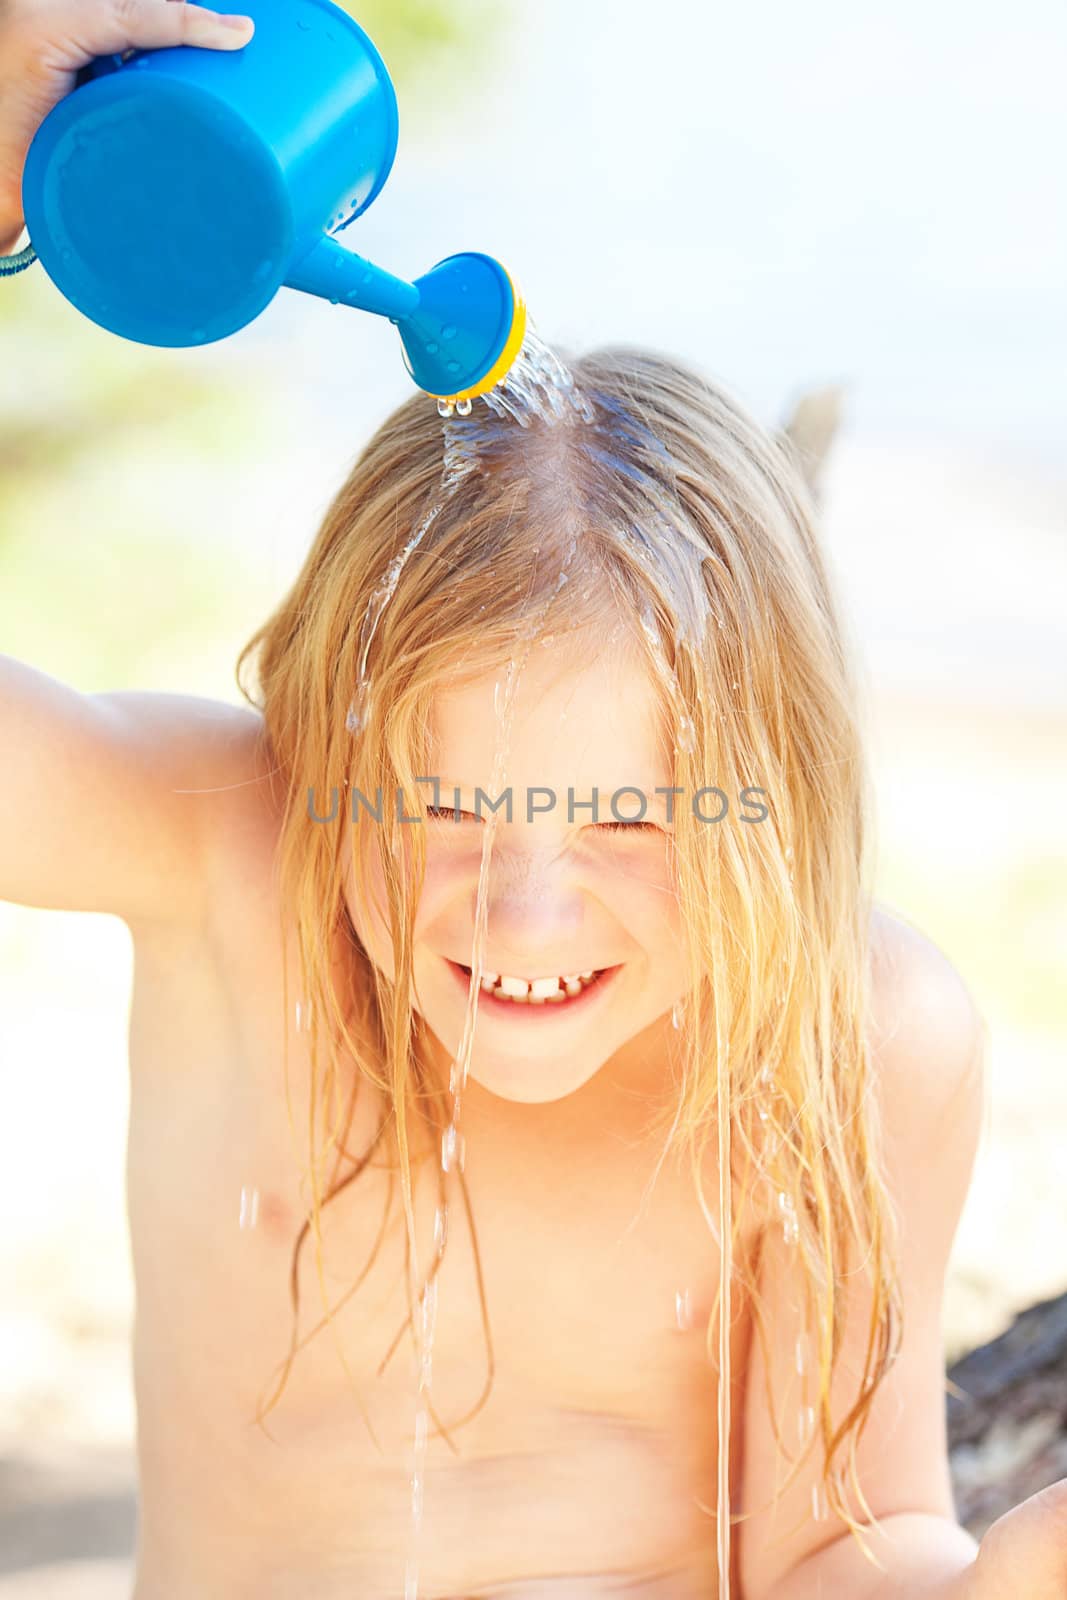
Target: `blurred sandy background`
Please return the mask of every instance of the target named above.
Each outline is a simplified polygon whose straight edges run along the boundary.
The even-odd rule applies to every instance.
[[[401,88],[401,146],[392,178],[351,244],[408,278],[457,248],[485,249],[515,269],[543,335],[564,345],[641,341],[686,355],[735,388],[765,422],[776,425],[806,388],[845,383],[845,416],[825,480],[825,537],[865,667],[878,786],[881,896],[935,939],[963,972],[993,1030],[990,1120],[956,1247],[944,1314],[947,1357],[996,1335],[1020,1307],[1067,1288],[1065,1145],[1067,1138],[1067,451],[1067,219],[1058,158],[1067,141],[1067,23],[1055,0],[1023,0],[1008,24],[993,5],[904,1],[880,18],[833,0],[768,15],[680,1],[518,5],[400,4],[352,7],[380,42]],[[37,269],[0,285],[0,648],[85,689],[180,689],[235,700],[235,653],[293,573],[327,502],[373,425],[411,390],[390,325],[285,291],[252,328],[204,351],[149,351],[115,339],[78,317]],[[0,907],[0,1282],[0,1600],[125,1600],[135,1521],[128,1341],[132,1307],[123,1194],[130,940],[118,920]]]

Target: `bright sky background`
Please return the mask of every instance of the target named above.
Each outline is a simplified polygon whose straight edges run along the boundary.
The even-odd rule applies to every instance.
[[[687,353],[742,389],[757,410],[774,412],[806,383],[843,378],[851,383],[850,426],[855,434],[932,430],[1022,447],[1063,462],[1067,435],[1067,94],[1067,14],[1060,0],[1023,0],[1009,10],[984,0],[901,0],[890,8],[828,0],[802,5],[731,6],[683,0],[519,0],[494,70],[450,106],[447,83],[426,86],[442,108],[429,141],[416,127],[428,112],[401,100],[401,141],[393,175],[368,215],[347,232],[345,243],[407,277],[456,249],[484,248],[515,270],[545,336],[584,344],[607,337],[644,341]],[[353,358],[382,362],[399,395],[407,391],[387,325],[375,340],[353,330]],[[272,309],[262,321],[307,335],[298,301]],[[325,306],[320,317],[336,355],[338,316]]]

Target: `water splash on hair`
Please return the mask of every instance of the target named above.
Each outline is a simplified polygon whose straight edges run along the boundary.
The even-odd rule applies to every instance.
[[[535,331],[530,331],[520,354],[504,380],[483,398],[490,411],[498,417],[511,417],[521,428],[528,428],[535,417],[548,424],[578,418],[587,423],[594,423],[596,414],[589,399],[576,383],[568,367],[540,338]]]
[[[346,729],[352,733],[359,733],[365,728],[371,712],[371,684],[368,669],[368,657],[383,614],[394,594],[403,570],[411,556],[419,546],[440,512],[441,504],[435,504],[398,555],[394,557],[384,575],[371,594],[361,627],[357,665],[357,679],[355,693],[346,717]]]
[[[532,325],[519,355],[503,381],[478,401],[479,413],[473,401],[438,402],[438,409],[443,421],[444,448],[439,498],[392,561],[372,592],[361,624],[355,691],[346,716],[346,729],[353,734],[363,731],[372,713],[371,679],[368,666],[370,652],[383,615],[395,592],[405,566],[420,547],[444,506],[470,474],[477,469],[486,441],[486,430],[478,427],[479,421],[509,417],[526,429],[535,417],[548,424],[566,420],[592,422],[596,416],[591,403],[577,385],[567,366],[541,339]]]

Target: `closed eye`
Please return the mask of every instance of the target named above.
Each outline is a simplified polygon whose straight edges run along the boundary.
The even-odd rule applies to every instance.
[[[657,824],[637,819],[631,820],[614,819],[589,825],[596,829],[614,833],[628,832],[632,833],[641,832],[651,834],[658,834],[664,831]],[[478,815],[465,810],[457,810],[452,807],[441,807],[427,806],[426,815],[433,820],[457,822],[468,821],[479,822],[485,820]]]

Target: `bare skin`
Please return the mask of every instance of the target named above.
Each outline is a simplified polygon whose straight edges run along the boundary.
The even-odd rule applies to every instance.
[[[379,1375],[378,1368],[405,1321],[404,1230],[398,1187],[378,1257],[353,1297],[343,1298],[372,1255],[387,1204],[388,1176],[374,1161],[324,1216],[324,1269],[340,1341],[381,1449],[373,1444],[326,1327],[300,1352],[264,1432],[252,1421],[290,1347],[288,1278],[293,1242],[306,1213],[300,1178],[308,1116],[306,1038],[289,1019],[295,1145],[286,1118],[282,1073],[281,969],[271,868],[279,821],[259,781],[249,718],[230,747],[212,803],[212,910],[204,928],[180,931],[131,917],[137,959],[131,1035],[129,1198],[138,1307],[134,1344],[143,1515],[135,1600],[221,1595],[400,1597],[410,1530],[410,1462],[416,1376],[409,1333]],[[705,1353],[705,1331],[717,1283],[718,1253],[685,1173],[665,1165],[641,1210],[658,1152],[642,1139],[645,1112],[662,1088],[669,1024],[645,1051],[624,1053],[558,1107],[511,1104],[468,1084],[466,1169],[491,1329],[494,1370],[489,1402],[453,1434],[456,1454],[430,1429],[419,1569],[425,1599],[581,1600],[619,1591],[649,1600],[695,1600],[715,1593],[716,1369]],[[488,1363],[469,1233],[452,1189],[449,1241],[440,1275],[432,1400],[446,1429],[482,1400]],[[739,1486],[750,1320],[735,1299],[732,1482]],[[421,1260],[429,1259],[437,1174],[423,1161],[416,1184]],[[301,1338],[322,1320],[311,1243],[300,1256]],[[369,1147],[381,1110],[365,1083],[348,1147],[357,1158]],[[879,912],[879,940],[891,951],[904,929]],[[294,960],[289,994],[301,993]],[[704,1192],[716,1194],[711,1164]]]
[[[377,1157],[324,1213],[324,1278],[335,1321],[308,1339],[323,1317],[313,1244],[300,1253],[300,1349],[278,1404],[256,1425],[290,1348],[289,1261],[307,1211],[308,1037],[283,1015],[275,862],[282,803],[256,713],[192,697],[129,693],[84,696],[22,664],[0,656],[0,733],[9,761],[0,809],[0,896],[30,906],[106,911],[124,918],[134,939],[128,1194],[137,1305],[133,1342],[142,1500],[135,1600],[368,1597],[401,1600],[408,1547],[416,1374],[409,1334],[399,1189],[376,1258],[349,1299],[379,1240],[390,1182]],[[612,1592],[650,1600],[703,1600],[716,1593],[716,1370],[704,1346],[720,1261],[689,1172],[664,1163],[645,1135],[648,1114],[671,1089],[671,1015],[655,1014],[662,975],[625,908],[656,883],[655,846],[620,879],[572,841],[570,869],[546,819],[536,853],[559,907],[528,901],[529,874],[504,873],[496,905],[521,972],[551,932],[550,970],[570,950],[624,960],[638,1030],[589,1072],[577,1032],[559,1035],[554,1098],[537,1103],[537,1053],[528,1049],[498,1094],[472,1076],[463,1101],[466,1171],[492,1342],[492,1386],[482,1408],[489,1367],[470,1233],[455,1186],[439,1292],[431,1399],[454,1447],[430,1431],[418,1568],[422,1600],[587,1600]],[[903,1215],[911,1333],[859,1450],[865,1495],[880,1516],[902,1505],[950,1518],[937,1300],[974,1149],[973,1008],[955,971],[930,942],[881,909],[872,927],[874,1066],[890,1138],[893,1197]],[[774,1454],[748,1309],[736,1295],[731,1333],[731,1502],[750,1515],[731,1539],[733,1595],[768,1600],[790,1569],[839,1536],[842,1527],[810,1517],[817,1451],[773,1522]],[[618,681],[624,724],[584,701],[598,680],[545,669],[515,727],[516,765],[548,760],[541,738],[546,697],[561,694],[579,731],[569,758],[602,772],[626,731],[647,771],[655,750],[638,680]],[[428,1014],[446,1042],[456,1019],[450,991],[432,987],[436,946],[463,933],[451,918],[470,873],[451,845],[431,875],[421,952]],[[787,1329],[774,1356],[786,1381],[794,1340],[788,1258],[765,1217],[751,1216],[741,1251],[758,1251],[769,1327]],[[430,1261],[437,1174],[425,1159],[415,1168],[419,1261]],[[485,754],[452,743],[473,721],[456,700],[440,724],[450,771]],[[355,1161],[369,1148],[381,1111],[364,1082],[347,1148]],[[851,1345],[834,1389],[838,1415],[851,1403],[861,1350]],[[498,1026],[476,1058],[491,1083],[509,1056]],[[594,1056],[618,1018],[611,1007],[587,1042]],[[282,1056],[288,1031],[293,1135],[289,1132]],[[340,994],[351,977],[338,944],[332,969]],[[718,1186],[710,1154],[702,1186],[713,1207]],[[288,995],[301,996],[293,946]]]
[[[218,841],[209,925],[184,932],[131,918],[137,961],[131,1027],[130,1209],[138,1308],[134,1342],[143,1522],[136,1600],[184,1600],[184,1596],[402,1596],[410,1517],[409,1469],[416,1387],[410,1334],[405,1334],[380,1379],[375,1373],[406,1318],[403,1217],[397,1182],[387,1233],[374,1266],[334,1322],[382,1450],[375,1449],[326,1327],[299,1354],[265,1432],[251,1421],[290,1347],[289,1260],[306,1208],[299,1188],[307,1114],[306,1037],[289,1018],[295,1147],[287,1123],[282,1073],[281,962],[271,870],[278,820],[256,781],[247,722],[213,809]],[[646,1096],[657,1093],[646,1066],[608,1067],[572,1096],[550,1139],[541,1110],[474,1093],[465,1101],[466,1165],[496,1367],[488,1403],[453,1436],[458,1456],[430,1430],[419,1575],[422,1596],[590,1597],[609,1592],[683,1600],[715,1592],[715,1382],[703,1347],[719,1261],[687,1174],[665,1166],[633,1228],[658,1152],[641,1139]],[[455,1192],[440,1280],[432,1399],[446,1428],[481,1400],[488,1364],[469,1233]],[[385,1211],[389,1178],[372,1164],[324,1214],[325,1274],[333,1302],[340,1301],[371,1255]],[[311,1242],[301,1254],[301,1337],[323,1317]],[[429,1258],[437,1176],[422,1162],[416,1188],[421,1260]],[[371,1085],[363,1085],[349,1149],[367,1149],[379,1119]],[[735,1416],[741,1404],[748,1323],[739,1317],[734,1333]],[[289,994],[301,992],[294,958]]]

